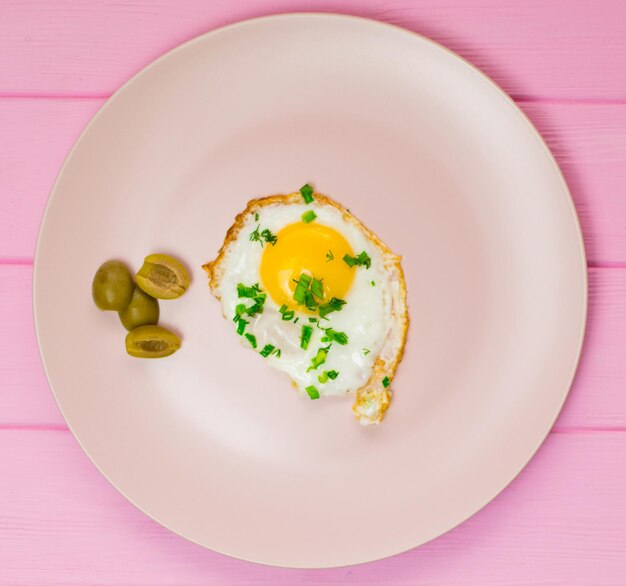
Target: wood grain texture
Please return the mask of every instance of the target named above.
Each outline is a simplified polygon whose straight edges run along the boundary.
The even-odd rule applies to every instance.
[[[0,100],[0,257],[33,257],[38,228],[48,196],[65,158],[84,127],[102,104],[102,100],[59,101],[55,100]]]
[[[626,477],[626,434],[552,435],[532,462],[510,486],[481,512],[459,527],[427,545],[387,560],[350,568],[316,571],[282,570],[240,562],[200,548],[165,530],[133,507],[96,471],[68,432],[0,431],[0,461],[12,474],[0,474],[0,585],[27,584],[31,586],[82,584],[185,586],[214,584],[222,586],[344,584],[372,585],[376,584],[448,586],[548,586],[622,586],[626,568],[626,491],[622,490]],[[600,539],[603,547],[593,546]]]
[[[48,586],[63,584],[134,586],[252,586],[337,584],[407,586],[622,586],[626,581],[626,365],[626,80],[626,2],[619,0],[297,0],[136,0],[128,2],[52,0],[0,0],[0,325],[0,585]],[[319,11],[352,13],[403,26],[437,40],[476,64],[514,96],[549,143],[571,188],[583,228],[590,264],[590,272],[590,313],[585,348],[576,380],[561,416],[542,449],[516,481],[481,512],[456,529],[425,546],[390,559],[353,568],[319,571],[289,571],[247,564],[207,551],[170,533],[138,511],[101,477],[69,433],[49,390],[38,355],[31,308],[31,263],[39,221],[55,177],[77,136],[108,95],[153,59],[190,38],[236,20],[286,11]]]
[[[577,376],[564,410],[558,420],[555,429],[564,432],[582,428],[626,428],[626,364],[623,353],[626,342],[626,269],[590,269],[590,311],[585,348]],[[51,394],[39,360],[33,323],[31,300],[31,285],[32,267],[27,265],[13,266],[0,266],[0,321],[5,329],[0,339],[0,426],[58,426],[65,428],[64,422]]]
[[[202,0],[111,2],[104,0],[73,2],[69,0],[4,0],[0,6],[0,93],[66,93],[110,94],[139,69],[168,50],[193,37],[220,26],[247,18],[284,12],[312,11],[350,13],[393,23],[421,33],[442,43],[477,65],[515,96],[525,97],[626,99],[626,78],[618,73],[626,59],[626,37],[623,24],[626,19],[626,4],[621,0],[584,1],[506,0],[278,0],[260,2],[256,0]]]
[[[592,264],[626,262],[626,232],[624,220],[626,216],[626,105],[599,105],[521,102],[521,106],[542,133],[555,155],[566,177],[578,210],[584,233],[588,257]],[[87,123],[103,103],[104,99],[84,100],[0,100],[0,199],[0,257],[32,257],[39,223],[47,198],[64,158]]]

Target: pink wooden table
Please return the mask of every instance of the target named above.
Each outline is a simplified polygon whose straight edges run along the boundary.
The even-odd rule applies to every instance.
[[[0,584],[177,585],[321,584],[328,583],[410,585],[626,585],[626,0],[407,0],[135,0],[131,2],[51,0],[0,0]],[[584,354],[573,389],[562,414],[538,455],[509,488],[467,523],[423,547],[377,563],[337,570],[297,571],[268,568],[237,561],[197,547],[163,529],[134,508],[102,478],[77,445],[55,405],[41,367],[33,329],[31,306],[32,259],[39,221],[52,184],[66,154],[85,125],[110,94],[145,64],[187,39],[224,24],[254,16],[289,11],[327,11],[357,14],[404,26],[443,43],[484,70],[510,93],[543,133],[562,167],[577,206],[587,245],[590,282],[590,315]]]

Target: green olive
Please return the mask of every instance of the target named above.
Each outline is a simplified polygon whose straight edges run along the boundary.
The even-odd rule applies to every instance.
[[[144,264],[138,272],[136,276],[137,283],[141,289],[153,297],[160,299],[174,299],[183,295],[188,287],[190,280],[187,272],[183,265],[176,259],[166,255],[158,254],[154,254],[145,258]]]
[[[139,287],[135,285],[131,300],[127,307],[119,313],[120,320],[125,328],[129,331],[144,325],[156,325],[159,318],[159,306],[158,301],[146,293]]]
[[[157,358],[169,356],[178,350],[181,345],[180,339],[175,334],[160,326],[152,325],[147,325],[133,329],[127,334],[125,342],[127,351],[131,356],[143,358]]]
[[[100,266],[94,277],[92,285],[92,293],[93,299],[97,307],[102,310],[107,310],[120,311],[126,308],[130,302],[133,294],[134,285],[132,276],[127,267],[121,262],[112,260],[106,262]]]

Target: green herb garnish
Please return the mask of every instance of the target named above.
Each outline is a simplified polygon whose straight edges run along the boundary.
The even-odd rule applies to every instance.
[[[245,334],[246,340],[247,338],[251,345],[251,347],[256,349],[257,345],[257,341],[255,336],[252,334],[247,333]]]
[[[383,378],[382,383],[383,387],[385,388],[389,387],[390,383],[390,379],[387,376]]]
[[[317,318],[311,317],[309,317],[308,320],[310,323],[316,323],[318,322]]]
[[[327,262],[334,260],[334,256],[330,248],[326,254],[326,258]]]
[[[313,196],[313,188],[308,184],[306,184],[300,188],[300,192],[306,204],[312,203],[314,199]]]
[[[304,223],[309,223],[315,220],[317,217],[316,213],[312,210],[309,210],[302,214],[301,218]]]
[[[322,299],[324,298],[323,286],[322,281],[315,278],[313,278],[311,285],[311,291],[317,298]]]
[[[237,286],[238,298],[254,298],[262,292],[258,283],[254,284],[255,285],[249,287],[239,283]]]
[[[305,350],[308,348],[309,342],[311,338],[313,329],[310,326],[304,325],[302,326],[300,344],[301,348]]]
[[[259,223],[254,231],[250,233],[249,240],[254,242],[255,241],[261,242],[261,236],[259,231],[260,225]]]
[[[311,282],[311,277],[305,273],[301,273],[299,280],[295,283],[297,283],[293,296],[296,301],[301,304],[305,302],[306,294],[307,291]]]
[[[257,223],[259,219],[259,215],[258,212],[255,212],[254,217],[255,217],[255,221],[257,221]]]
[[[261,356],[265,357],[265,358],[269,356],[275,349],[274,345],[268,344],[263,347],[263,348],[260,352]]]
[[[265,293],[261,293],[256,297],[254,299],[254,304],[248,308],[247,307],[246,314],[253,318],[256,314],[263,312],[264,304],[267,296]]]
[[[275,358],[280,358],[281,352],[281,350],[270,344],[266,344],[260,352],[260,355],[266,358],[271,355],[275,355],[277,357]]]
[[[238,320],[237,325],[237,334],[241,336],[244,332],[246,325],[250,322],[248,322],[242,318]]]
[[[250,241],[258,241],[263,247],[263,241],[270,244],[275,245],[277,240],[277,236],[272,233],[269,229],[265,229],[259,232],[260,227],[260,223],[253,232],[249,236]]]
[[[319,315],[323,318],[330,313],[335,311],[339,311],[343,308],[341,307],[347,303],[343,300],[335,297],[332,297],[328,303],[320,305],[319,310]]]
[[[241,283],[237,284],[238,297],[241,298],[253,299],[253,303],[250,307],[246,307],[243,303],[236,306],[234,321],[237,322],[240,316],[245,313],[251,317],[263,312],[264,304],[268,295],[262,291],[258,283],[255,284],[249,287]]]
[[[299,317],[296,317],[295,321],[294,319],[294,324],[298,323],[299,319]]]
[[[317,309],[319,305],[319,304],[315,299],[313,294],[311,290],[307,290],[306,292],[305,290],[305,304],[307,308],[308,309],[313,311]]]
[[[343,332],[336,331],[331,328],[325,329],[326,335],[330,341],[336,342],[341,345],[346,345],[348,342],[348,335]]]
[[[239,320],[241,315],[246,312],[247,307],[243,304],[238,304],[235,309],[235,315],[232,321],[236,322]]]
[[[327,356],[329,347],[324,347],[326,348],[319,348],[316,354],[312,359],[311,366],[307,369],[307,373],[308,371],[317,369],[321,365],[326,361]]]
[[[371,266],[371,259],[368,254],[364,250],[356,257],[346,254],[345,254],[343,258],[344,262],[350,267],[357,266],[365,266],[368,270]]]
[[[293,310],[289,310],[286,304],[284,304],[280,307],[279,311],[281,315],[283,321],[288,321],[292,319],[294,317],[295,313]]]
[[[362,352],[364,356],[367,356],[370,352],[370,350],[366,348],[362,349]]]
[[[268,229],[264,229],[261,233],[261,237],[265,240],[265,242],[270,244],[275,245],[277,241],[277,236]]]
[[[320,396],[318,391],[315,386],[310,385],[312,386],[305,387],[307,388],[305,389],[309,396],[311,400],[319,399]]]
[[[374,287],[375,285],[375,281],[372,280],[371,282],[371,286]]]
[[[334,370],[329,370],[331,371],[323,371],[323,373],[322,374],[318,376],[318,381],[323,384],[327,382],[328,379],[335,380],[339,374],[340,373]]]

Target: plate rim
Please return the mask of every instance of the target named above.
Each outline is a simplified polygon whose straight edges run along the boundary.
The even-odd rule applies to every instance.
[[[305,569],[325,569],[342,568],[381,561],[407,552],[440,538],[464,523],[483,509],[503,492],[520,474],[535,456],[549,435],[566,402],[579,367],[587,333],[589,294],[589,284],[587,259],[583,234],[573,198],[565,177],[553,154],[540,132],[514,100],[500,85],[480,69],[462,56],[440,43],[420,33],[404,27],[372,18],[345,13],[300,11],[264,15],[245,19],[212,29],[193,37],[162,54],[136,72],[108,97],[84,127],[65,157],[51,188],[39,223],[33,261],[32,292],[32,311],[38,351],[51,394],[71,434],[89,460],[110,485],[135,507],[157,524],[187,541],[230,558],[274,568]],[[148,512],[107,476],[82,443],[65,414],[50,377],[41,341],[38,307],[38,286],[40,271],[39,254],[42,243],[42,233],[50,210],[58,193],[58,187],[73,157],[92,127],[116,99],[126,91],[129,86],[170,57],[205,39],[267,21],[311,19],[356,22],[375,27],[390,29],[396,33],[415,38],[445,53],[477,74],[499,94],[533,134],[557,175],[566,197],[578,244],[578,256],[582,279],[580,327],[576,353],[561,402],[552,421],[512,477],[493,494],[484,499],[480,506],[445,530],[434,536],[391,554],[387,553],[338,565],[330,564],[303,565],[270,562],[223,550],[213,545],[206,545],[185,535],[161,521]]]

